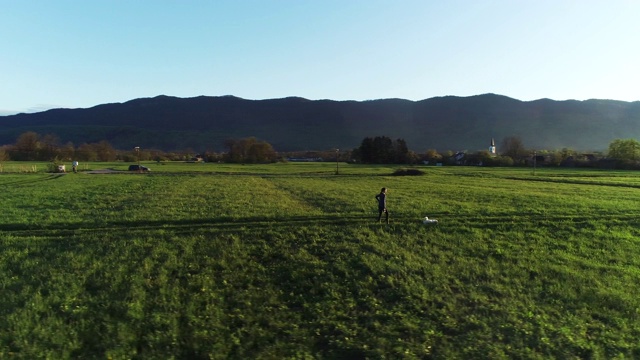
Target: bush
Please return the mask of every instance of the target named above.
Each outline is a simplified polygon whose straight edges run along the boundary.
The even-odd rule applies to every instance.
[[[417,169],[412,168],[410,169],[399,169],[395,171],[392,175],[397,176],[410,176],[425,175],[424,171]]]
[[[47,165],[47,172],[50,173],[57,173],[62,172],[59,170],[59,166],[64,164],[57,159],[53,160]]]

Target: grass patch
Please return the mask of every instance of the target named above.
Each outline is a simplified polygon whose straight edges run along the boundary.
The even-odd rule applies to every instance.
[[[391,176],[389,167],[346,166],[335,176],[332,165],[280,164],[260,165],[168,164],[150,174],[0,174],[3,215],[0,219],[0,357],[26,358],[439,358],[640,358],[640,301],[633,285],[640,281],[640,221],[637,215],[637,190],[638,176],[634,172],[539,170],[535,176],[527,169],[425,168],[423,177]],[[381,187],[387,187],[391,224],[378,224],[375,196]],[[440,220],[436,227],[421,224],[424,215]],[[193,172],[188,165],[211,168]]]

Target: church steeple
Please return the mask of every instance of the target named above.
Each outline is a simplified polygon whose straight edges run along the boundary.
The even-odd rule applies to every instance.
[[[493,137],[491,140],[491,143],[489,148],[489,152],[492,154],[496,154],[496,150],[495,141]]]

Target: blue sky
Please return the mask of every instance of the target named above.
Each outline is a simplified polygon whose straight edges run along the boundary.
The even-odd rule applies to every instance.
[[[640,20],[640,0],[589,1],[537,0],[460,1],[300,0],[226,1],[104,0],[0,0],[0,115],[58,108],[81,108],[163,94],[180,97],[233,95],[248,99],[265,99],[298,96],[310,99],[363,100],[394,98],[417,100],[446,95],[467,96],[493,92],[526,101],[544,98],[559,100],[613,99],[627,101],[640,101]]]

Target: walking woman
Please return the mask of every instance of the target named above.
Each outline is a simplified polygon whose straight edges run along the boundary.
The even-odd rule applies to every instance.
[[[378,202],[378,212],[379,210],[378,222],[382,221],[381,220],[382,214],[385,213],[386,217],[386,223],[389,224],[389,213],[386,207],[386,195],[387,189],[383,187],[380,192],[380,193],[375,196],[375,197]]]

